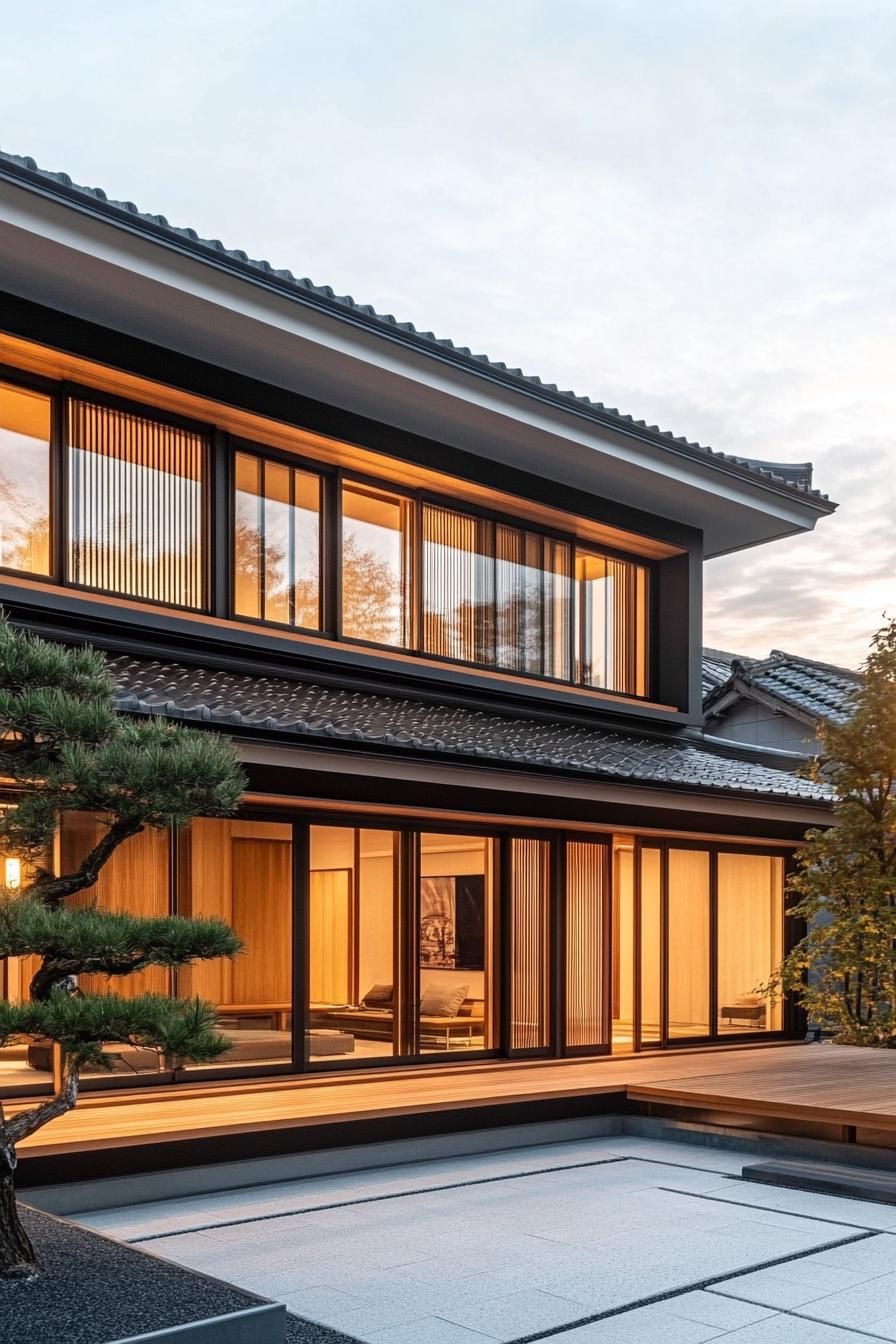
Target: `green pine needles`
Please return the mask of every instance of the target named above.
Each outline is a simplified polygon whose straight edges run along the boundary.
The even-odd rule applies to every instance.
[[[788,912],[806,923],[807,933],[781,965],[770,987],[771,991],[793,990],[813,1022],[834,1032],[836,1041],[857,1045],[896,1046],[896,699],[896,621],[889,621],[874,637],[860,684],[853,697],[851,718],[844,724],[827,724],[821,731],[823,754],[815,769],[836,789],[835,826],[826,830],[812,830],[797,857],[798,870],[789,883],[789,892],[795,899]]]
[[[6,1117],[0,1102],[0,1276],[30,1277],[38,1272],[35,1254],[18,1218],[12,1186],[17,1143],[76,1104],[81,1068],[108,1065],[107,1046],[121,1044],[155,1050],[170,1068],[184,1061],[209,1062],[224,1052],[230,1043],[216,1031],[212,1005],[148,994],[130,997],[115,990],[127,976],[154,966],[172,968],[239,953],[241,943],[221,920],[142,916],[100,909],[79,893],[88,892],[115,851],[144,828],[180,828],[196,816],[224,816],[235,811],[245,785],[232,741],[225,737],[152,719],[129,719],[116,710],[114,685],[98,650],[59,646],[16,629],[0,612],[0,775],[4,780],[0,817],[0,866],[12,859],[20,878],[0,891],[0,960],[24,956],[37,962],[26,1002],[0,1001],[0,1045],[40,1041],[56,1053],[57,1087],[50,1099]],[[72,871],[55,872],[51,859],[55,834],[66,811],[97,813],[105,823],[95,844]],[[110,993],[84,992],[78,982],[82,975],[106,977]]]

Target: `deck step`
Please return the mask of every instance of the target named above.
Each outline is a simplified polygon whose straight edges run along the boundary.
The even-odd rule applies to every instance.
[[[743,1179],[759,1183],[843,1196],[856,1199],[896,1204],[896,1173],[837,1164],[777,1160],[745,1165],[742,1170]]]

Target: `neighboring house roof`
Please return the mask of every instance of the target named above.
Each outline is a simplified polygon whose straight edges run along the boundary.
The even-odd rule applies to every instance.
[[[0,151],[0,175],[51,192],[55,196],[161,240],[208,261],[264,283],[297,300],[339,314],[426,352],[496,378],[504,383],[570,407],[609,428],[620,430],[715,467],[725,464],[725,468],[811,499],[822,512],[831,512],[836,506],[812,485],[812,463],[773,463],[721,452],[627,415],[585,396],[558,387],[463,346],[377,311],[370,305],[357,303],[351,296],[337,294],[330,286],[320,286],[285,269],[276,269],[268,261],[251,259],[244,250],[227,248],[218,240],[201,238],[194,229],[174,226],[163,216],[142,212],[131,202],[111,201],[102,189],[75,184],[68,175],[39,168],[34,159]]]
[[[758,764],[693,745],[615,731],[491,713],[375,693],[344,690],[315,683],[210,670],[179,663],[118,656],[108,662],[119,688],[118,705],[122,711],[157,715],[296,740],[452,758],[461,761],[550,770],[636,784],[664,785],[792,800],[825,801],[832,796],[825,786]]]
[[[702,657],[702,690],[704,701],[713,690],[727,682],[731,676],[732,666],[735,662],[747,665],[752,661],[735,654],[704,647]]]
[[[732,657],[727,678],[707,688],[707,682],[716,674],[716,651],[704,650],[704,709],[708,719],[721,717],[729,706],[741,698],[760,699],[801,720],[812,723],[823,721],[839,724],[847,721],[851,712],[851,697],[861,683],[861,676],[857,671],[809,659],[780,650],[773,650],[766,660],[751,660]]]

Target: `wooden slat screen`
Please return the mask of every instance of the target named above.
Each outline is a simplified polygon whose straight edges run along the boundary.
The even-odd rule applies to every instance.
[[[580,552],[577,557],[576,569],[579,592],[577,597],[578,645],[577,679],[585,684],[631,695],[644,696],[649,695],[649,571],[645,565],[622,559]]]
[[[494,662],[494,595],[493,522],[436,506],[426,505],[423,510],[423,644],[426,652],[465,661],[490,664]]]
[[[568,842],[566,848],[566,1033],[566,1046],[602,1045],[608,1041],[608,1029],[604,972],[609,880],[608,845],[591,842]]]
[[[69,550],[67,575],[71,581],[101,590],[191,608],[203,608],[206,600],[204,516],[207,467],[207,439],[198,432],[99,404],[72,398],[67,402],[67,441]]]
[[[510,1045],[512,1049],[532,1049],[548,1046],[550,1026],[548,1000],[549,970],[550,842],[531,839],[514,839],[512,843],[511,866],[511,915],[512,927],[511,1012]]]

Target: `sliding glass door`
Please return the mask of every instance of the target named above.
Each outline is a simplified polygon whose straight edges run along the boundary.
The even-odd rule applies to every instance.
[[[497,957],[496,842],[491,837],[448,834],[422,833],[417,838],[416,946],[413,951],[418,983],[415,998],[416,1053],[446,1055],[462,1050],[493,1049],[499,1038],[495,1002],[498,962]]]
[[[616,892],[619,903],[613,927],[625,927],[625,911],[630,901],[636,933],[633,975],[636,983],[635,1048],[647,1048],[783,1029],[783,1007],[763,990],[784,952],[784,858],[778,854],[729,849],[714,845],[644,841],[635,844],[634,881]],[[614,1045],[616,1040],[616,1011],[614,1007]]]
[[[407,1046],[401,1031],[406,990],[400,955],[399,926],[404,858],[400,834],[396,831],[323,825],[310,827],[309,852],[306,987],[307,995],[304,1058],[311,1063],[379,1060],[403,1054]]]
[[[674,847],[666,847],[666,1034],[669,1041],[706,1038],[710,1033],[710,855],[706,850]]]
[[[307,904],[305,1058],[309,1064],[342,1066],[391,1059],[478,1052],[496,1049],[500,1042],[498,1003],[498,842],[490,836],[321,825],[310,826]]]
[[[780,855],[720,853],[718,859],[717,1033],[722,1036],[752,1031],[781,1030],[783,1026],[783,1006],[780,1000],[773,1001],[761,988],[769,979],[770,969],[779,964],[783,953],[784,914],[783,908],[784,860]]]

